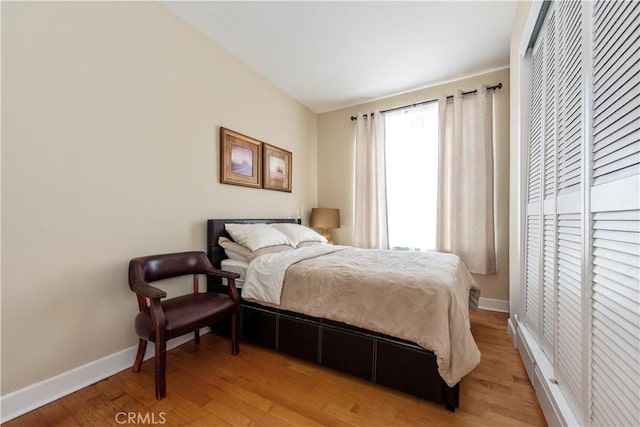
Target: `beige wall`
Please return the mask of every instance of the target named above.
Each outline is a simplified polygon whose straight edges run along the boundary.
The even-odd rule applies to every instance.
[[[510,81],[508,68],[481,75],[367,103],[318,115],[318,202],[319,206],[340,208],[342,227],[332,232],[335,242],[342,244],[351,244],[353,229],[353,177],[355,122],[350,121],[350,116],[362,111],[391,108],[436,98],[445,94],[451,94],[455,89],[470,90],[474,89],[480,84],[495,84],[502,81],[503,88],[495,92],[495,109],[496,135],[495,148],[497,249],[499,274],[495,275],[475,277],[482,289],[482,296],[502,300],[509,300],[508,280],[509,276],[509,136],[509,101]]]
[[[520,250],[521,227],[519,219],[521,193],[519,187],[522,172],[518,161],[520,140],[519,136],[520,132],[521,67],[520,47],[532,3],[520,1],[517,7],[512,28],[510,47],[510,67],[511,71],[510,80],[511,89],[510,104],[511,139],[510,158],[510,180],[511,184],[510,193],[509,219],[510,237],[509,241],[510,263],[510,273],[509,286],[511,315],[519,314],[521,297],[520,290],[520,279],[521,259],[523,255]]]
[[[303,204],[308,212],[317,202],[316,161],[316,115],[192,29],[156,2],[102,3],[2,3],[2,395],[136,344],[132,321],[138,306],[127,284],[127,262],[132,257],[147,254],[205,248],[205,219],[217,217],[292,217]],[[221,125],[294,152],[292,194],[218,184],[218,134]]]

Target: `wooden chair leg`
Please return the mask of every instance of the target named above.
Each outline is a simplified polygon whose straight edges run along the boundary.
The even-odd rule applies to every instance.
[[[165,397],[166,393],[166,344],[163,338],[159,340],[156,340],[155,347],[155,368],[156,390],[156,398],[160,400]]]
[[[195,330],[194,333],[195,337],[194,339],[196,344],[200,344],[200,337],[199,330]]]
[[[146,349],[147,344],[147,340],[139,339],[139,342],[137,354],[134,363],[133,368],[133,372],[139,372],[141,365],[143,361]]]
[[[238,322],[239,316],[236,310],[231,316],[231,334],[232,350],[231,348],[232,355],[237,355],[239,352],[239,333]]]

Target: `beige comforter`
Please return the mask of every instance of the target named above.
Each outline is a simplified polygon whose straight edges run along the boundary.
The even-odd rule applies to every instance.
[[[278,254],[262,255],[250,263],[243,289],[243,298],[307,315],[341,322],[414,342],[436,354],[440,376],[452,387],[480,362],[480,353],[471,334],[468,313],[469,291],[478,289],[460,258],[452,254],[376,250],[341,247],[318,249],[310,247]],[[280,282],[280,289],[271,289]]]

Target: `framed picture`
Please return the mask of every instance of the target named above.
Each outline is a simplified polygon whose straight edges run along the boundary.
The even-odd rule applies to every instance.
[[[228,129],[220,127],[220,182],[227,184],[238,185],[256,188],[262,188],[262,142]]]
[[[264,167],[263,180],[263,188],[268,189],[288,192],[292,192],[292,153],[277,147],[263,143],[263,163]]]

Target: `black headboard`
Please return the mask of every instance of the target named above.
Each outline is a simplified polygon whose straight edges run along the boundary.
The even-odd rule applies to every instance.
[[[219,246],[218,241],[220,236],[230,237],[225,228],[226,223],[256,224],[259,223],[301,223],[300,219],[293,219],[289,218],[287,219],[211,219],[207,220],[207,254],[212,263],[216,268],[220,268],[222,260],[227,258],[223,248]],[[208,282],[208,291],[220,291],[221,282],[220,278],[209,277]]]

